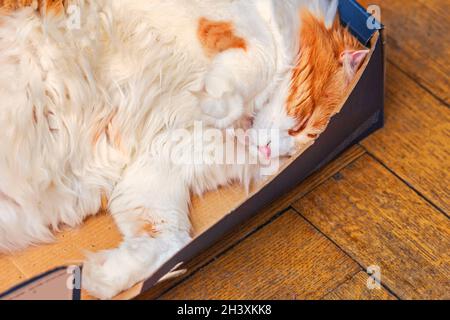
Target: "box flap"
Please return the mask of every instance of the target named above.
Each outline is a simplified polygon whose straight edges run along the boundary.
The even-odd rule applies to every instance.
[[[81,269],[75,270],[65,267],[59,267],[31,279],[15,287],[0,295],[0,300],[80,300],[81,286]]]
[[[359,41],[366,45],[369,44],[370,40],[377,31],[383,29],[383,25],[378,21],[360,5],[357,1],[353,0],[339,0],[339,11],[341,20],[343,24],[348,26],[352,33],[357,37]]]

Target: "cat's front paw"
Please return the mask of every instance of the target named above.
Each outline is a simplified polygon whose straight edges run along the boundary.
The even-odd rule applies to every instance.
[[[83,266],[82,282],[82,286],[87,292],[100,299],[111,299],[123,291],[128,289],[149,277],[178,250],[182,248],[190,240],[189,233],[178,232],[176,233],[169,233],[159,234],[159,237],[150,237],[146,236],[133,238],[127,238],[118,248],[89,255]]]
[[[220,129],[227,128],[231,126],[243,116],[245,111],[244,102],[243,98],[239,94],[233,95],[228,94],[220,99],[213,98],[209,97],[205,97],[201,100],[200,104],[202,109],[203,115],[203,120],[207,123],[215,127]]]
[[[127,272],[123,267],[123,263],[120,258],[120,251],[116,250],[109,250],[89,255],[83,266],[82,283],[83,289],[87,290],[88,293],[97,298],[105,300],[110,299],[134,284],[128,284]]]
[[[230,127],[245,114],[245,99],[235,86],[228,70],[222,66],[217,65],[205,75],[203,92],[200,98],[200,105],[204,116],[203,119],[209,124],[220,129]]]
[[[220,99],[214,98],[207,96],[206,96],[201,99],[200,103],[203,114],[209,117],[212,117],[216,119],[221,119],[226,117],[228,113],[228,107],[227,103],[225,99]]]
[[[226,94],[234,91],[234,86],[233,88],[232,82],[229,76],[225,70],[221,70],[221,68],[215,68],[210,71],[206,74],[204,81],[204,90],[208,96],[212,98],[219,99],[223,98]]]

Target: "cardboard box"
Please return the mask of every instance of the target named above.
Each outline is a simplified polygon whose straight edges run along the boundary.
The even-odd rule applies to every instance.
[[[342,22],[347,25],[360,41],[371,48],[371,54],[359,72],[353,88],[343,103],[342,111],[333,118],[328,128],[311,148],[295,159],[290,159],[281,169],[279,174],[263,185],[254,188],[248,196],[239,185],[231,186],[206,195],[200,199],[194,199],[191,212],[194,240],[160,268],[153,276],[116,298],[121,299],[130,299],[149,289],[173,270],[182,268],[182,264],[193,258],[220,239],[227,233],[282,195],[290,190],[328,163],[349,147],[383,126],[384,88],[384,72],[385,66],[383,28],[373,21],[368,23],[370,15],[353,0],[340,0],[340,11]],[[95,251],[108,248],[113,248],[120,243],[121,238],[111,218],[105,214],[101,214],[90,219],[78,230],[69,230],[58,235],[58,243],[32,248],[10,256],[0,255],[0,292],[12,287],[0,296],[3,299],[90,299],[80,291],[80,278],[81,270],[78,266],[82,262],[84,251]]]

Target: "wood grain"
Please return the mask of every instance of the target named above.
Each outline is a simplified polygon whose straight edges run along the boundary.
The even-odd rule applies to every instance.
[[[330,241],[318,232],[294,211],[288,211],[269,225],[243,241],[231,251],[198,271],[189,279],[163,296],[164,299],[312,299],[321,297],[344,281],[350,278],[360,270],[359,266],[339,249]]]
[[[367,150],[378,158],[387,166],[431,201],[448,213],[450,209],[450,109],[444,106],[431,95],[425,91],[393,65],[389,64],[387,79],[386,127],[368,138],[362,144]]]
[[[390,293],[383,287],[371,289],[368,288],[367,283],[369,276],[366,272],[361,271],[352,278],[343,284],[333,291],[326,295],[323,299],[326,300],[397,300],[397,298]]]
[[[8,257],[4,256],[0,256],[0,293],[2,293],[21,282],[25,280],[25,276],[15,264]]]
[[[385,24],[388,37],[388,59],[393,62],[406,72],[416,81],[437,96],[448,105],[450,101],[449,92],[450,87],[449,82],[450,66],[449,62],[450,50],[450,2],[446,0],[422,0],[418,1],[402,0],[360,0],[361,4],[367,6],[373,4],[379,5],[381,9],[381,21]]]
[[[282,197],[251,219],[219,241],[213,246],[182,267],[187,269],[187,273],[175,279],[165,281],[143,294],[137,298],[142,300],[158,298],[162,294],[191,275],[201,267],[208,263],[240,241],[252,234],[256,229],[267,223],[282,210],[287,208],[295,201],[311,191],[350,163],[361,157],[365,152],[360,146],[354,146],[345,152],[324,168],[306,180],[296,188]]]
[[[306,218],[365,268],[375,264],[381,268],[382,282],[402,299],[439,299],[450,298],[450,223],[448,219],[369,156],[364,156],[293,205]]]

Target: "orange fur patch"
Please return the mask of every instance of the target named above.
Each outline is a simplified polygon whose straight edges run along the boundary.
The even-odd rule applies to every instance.
[[[0,0],[0,7],[5,10],[9,11],[13,11],[19,9],[19,8],[28,7],[32,6],[33,2],[33,0]]]
[[[33,105],[32,111],[32,115],[33,123],[36,125],[38,123],[38,119],[37,114],[36,106]]]
[[[339,111],[338,108],[348,89],[348,85],[342,65],[339,60],[342,52],[349,49],[359,49],[363,46],[343,27],[337,18],[331,30],[326,28],[324,22],[319,20],[308,11],[304,9],[301,13],[302,25],[300,30],[301,44],[296,66],[293,72],[290,91],[286,104],[288,114],[298,120],[297,126],[289,132],[292,136],[305,132],[309,138],[314,139],[324,130],[332,116]]]
[[[45,12],[51,12],[55,14],[59,14],[64,12],[64,0],[43,0],[45,3]]]
[[[0,5],[1,11],[6,13],[17,10],[21,8],[27,7],[31,7],[35,6],[35,9],[40,11],[43,14],[48,13],[59,14],[64,12],[64,0],[0,0]]]
[[[247,50],[247,45],[244,39],[235,35],[232,23],[223,21],[212,21],[205,18],[199,18],[198,37],[202,46],[204,49],[206,54],[210,57],[230,49],[238,49]]]
[[[155,226],[152,224],[148,222],[145,222],[141,227],[139,231],[139,235],[148,235],[151,237],[156,237],[158,233],[158,232]]]
[[[122,150],[122,137],[117,125],[113,125],[113,119],[108,125],[106,129],[106,135],[109,144],[120,150]]]
[[[101,204],[100,211],[105,212],[109,211],[108,210],[108,205],[109,201],[107,196],[105,192],[102,192],[101,197]]]
[[[118,149],[122,150],[123,145],[122,144],[122,136],[118,127],[115,123],[114,119],[117,114],[117,108],[109,114],[109,115],[97,122],[97,124],[94,129],[92,139],[92,146],[96,146],[102,135],[105,135],[107,140],[109,144]]]

